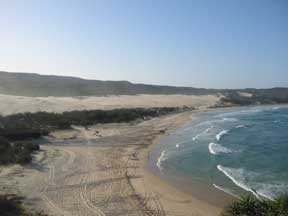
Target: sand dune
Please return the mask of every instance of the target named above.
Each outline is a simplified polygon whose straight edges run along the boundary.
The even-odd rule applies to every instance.
[[[35,112],[39,111],[58,112],[69,111],[74,110],[109,109],[121,108],[136,107],[180,107],[184,106],[193,107],[206,107],[215,104],[219,99],[219,97],[212,95],[201,96],[187,95],[152,95],[122,96],[96,97],[93,96],[89,97],[29,97],[5,95],[0,94],[0,115],[7,115],[22,112]]]

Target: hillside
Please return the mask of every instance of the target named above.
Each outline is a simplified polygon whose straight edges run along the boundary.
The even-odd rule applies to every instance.
[[[213,93],[216,90],[201,89],[197,88],[164,86],[140,84],[136,84],[126,81],[110,81],[88,80],[72,77],[55,76],[34,74],[30,73],[16,73],[0,72],[0,94],[6,94],[22,96],[54,96],[58,97],[69,96],[87,96],[124,95],[147,94],[175,94],[198,95],[205,95]]]
[[[140,94],[151,95],[193,95],[197,96],[206,95],[220,95],[224,96],[218,106],[265,104],[282,103],[288,103],[288,88],[284,88],[258,89],[251,88],[247,89],[211,89],[187,87],[161,86],[159,85],[135,84],[127,81],[111,81],[89,80],[73,77],[43,75],[28,73],[19,73],[1,72],[0,70],[0,94],[35,97],[44,97],[48,96],[61,97],[90,96],[126,95],[136,95]]]

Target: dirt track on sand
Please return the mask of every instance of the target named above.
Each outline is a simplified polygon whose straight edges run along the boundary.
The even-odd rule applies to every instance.
[[[138,194],[133,185],[133,181],[137,181],[141,180],[141,162],[137,156],[140,150],[146,148],[157,137],[164,132],[160,130],[170,130],[178,126],[183,122],[184,118],[188,118],[188,113],[183,113],[176,115],[156,119],[136,124],[114,124],[100,125],[85,129],[77,126],[73,130],[56,132],[46,139],[41,147],[42,151],[38,154],[31,165],[23,167],[17,165],[13,166],[0,168],[0,188],[2,192],[22,194],[27,197],[26,205],[48,213],[52,215],[98,216],[143,215],[168,215],[157,195],[145,188],[145,193]]]

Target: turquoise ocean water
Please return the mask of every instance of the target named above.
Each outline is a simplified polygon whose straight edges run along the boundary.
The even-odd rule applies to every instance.
[[[190,182],[199,182],[210,185],[216,190],[220,190],[233,196],[236,197],[249,193],[259,198],[265,198],[272,199],[277,194],[283,192],[288,192],[288,105],[278,106],[274,106],[265,106],[236,108],[202,113],[195,113],[188,124],[179,129],[174,133],[162,139],[151,153],[150,162],[161,176],[162,175],[176,179],[181,179],[185,178],[188,187]]]

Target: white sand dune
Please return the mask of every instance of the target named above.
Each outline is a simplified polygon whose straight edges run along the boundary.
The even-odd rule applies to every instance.
[[[106,109],[124,108],[133,107],[179,107],[184,106],[202,108],[210,106],[216,103],[220,99],[215,95],[198,96],[190,95],[140,95],[130,96],[126,95],[122,96],[94,97],[96,96],[82,97],[29,97],[5,95],[0,94],[0,115],[7,115],[22,112],[35,112],[40,111],[55,112],[59,112],[77,110]]]

